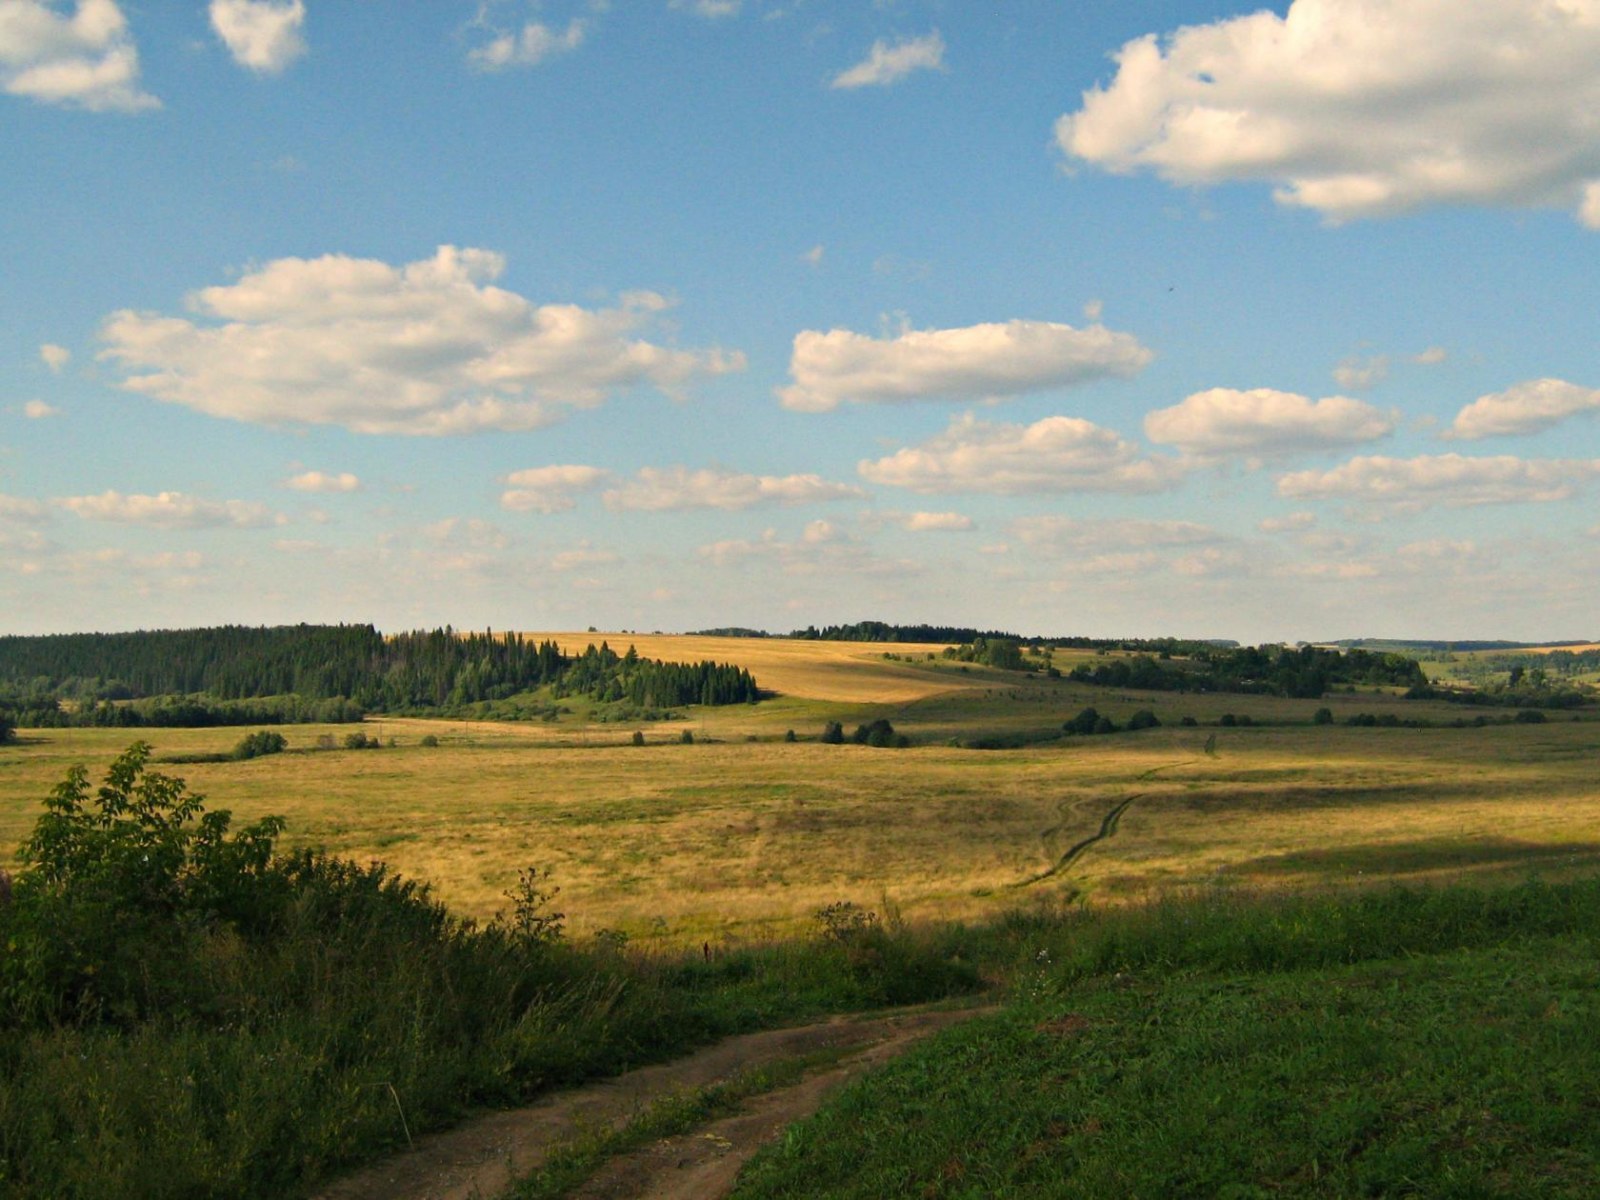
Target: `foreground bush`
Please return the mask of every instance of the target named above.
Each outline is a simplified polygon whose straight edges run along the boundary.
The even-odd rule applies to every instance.
[[[283,824],[273,817],[237,830],[177,780],[145,770],[150,748],[140,742],[115,762],[97,790],[78,767],[55,789],[21,855],[25,868],[0,900],[0,1196],[284,1196],[480,1105],[513,1103],[544,1089],[671,1055],[715,1036],[814,1014],[946,995],[977,987],[976,973],[943,951],[907,936],[876,935],[869,949],[820,940],[710,957],[645,957],[565,942],[545,876],[525,871],[505,916],[483,927],[454,918],[419,883],[313,852],[281,855],[274,844]]]

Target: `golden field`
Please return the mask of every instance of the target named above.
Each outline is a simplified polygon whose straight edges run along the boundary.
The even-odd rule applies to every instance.
[[[619,927],[638,939],[690,940],[757,937],[809,924],[816,909],[836,901],[895,906],[909,919],[968,917],[1081,893],[1106,902],[1191,886],[1292,886],[1462,875],[1559,876],[1600,866],[1600,721],[1555,715],[1548,724],[1416,729],[1309,725],[1315,707],[1449,721],[1476,712],[1370,692],[1315,701],[1119,692],[916,658],[937,647],[583,634],[556,636],[566,650],[602,639],[656,658],[735,661],[783,696],[754,706],[689,710],[688,719],[642,727],[648,744],[632,746],[633,725],[368,719],[365,729],[396,745],[380,750],[316,750],[319,735],[341,738],[351,727],[284,727],[291,752],[246,762],[162,765],[240,821],[277,813],[289,821],[285,845],[316,845],[428,880],[456,911],[490,915],[522,866],[550,869],[573,932]],[[74,762],[97,772],[138,735],[153,743],[157,757],[228,750],[247,730],[24,730],[20,743],[0,751],[0,861],[11,861],[50,788]],[[1088,704],[1122,722],[1139,707],[1156,711],[1163,728],[988,752],[950,744],[986,735],[1044,735]],[[824,720],[860,723],[881,715],[917,742],[904,751],[817,743]],[[1057,876],[1027,884],[1131,796],[1117,830]],[[1251,715],[1254,727],[1215,728],[1222,712]]]

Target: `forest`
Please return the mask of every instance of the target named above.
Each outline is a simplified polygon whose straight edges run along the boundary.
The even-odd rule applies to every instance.
[[[0,706],[17,725],[193,726],[359,720],[364,712],[441,712],[549,687],[553,698],[581,695],[603,702],[626,701],[639,708],[754,703],[761,695],[750,671],[715,662],[671,663],[642,658],[631,647],[621,656],[604,643],[569,657],[552,641],[535,642],[515,633],[459,633],[449,627],[385,637],[370,625],[298,625],[0,638]]]

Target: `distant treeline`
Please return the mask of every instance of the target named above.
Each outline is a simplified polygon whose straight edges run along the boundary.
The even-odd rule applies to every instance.
[[[1585,646],[1592,643],[1582,640],[1533,643],[1494,640],[1486,641],[1403,640],[1391,639],[1345,639],[1332,643],[1342,648],[1359,648],[1377,651],[1424,652],[1434,653],[1537,650],[1555,647]]]
[[[514,633],[459,634],[449,627],[385,637],[370,625],[298,626],[267,628],[234,626],[209,629],[0,638],[0,693],[10,694],[13,713],[37,701],[76,700],[95,723],[138,723],[138,716],[106,716],[104,701],[136,701],[113,706],[116,712],[146,712],[137,701],[161,697],[165,715],[192,717],[177,724],[274,723],[269,716],[239,722],[203,718],[228,711],[225,702],[278,698],[285,714],[279,721],[342,719],[286,714],[319,711],[313,701],[342,701],[359,711],[436,710],[501,699],[548,685],[559,696],[587,694],[601,700],[630,699],[642,707],[752,702],[760,693],[749,671],[717,663],[677,664],[640,658],[632,648],[620,656],[603,644],[576,656],[565,655],[553,641],[535,642]],[[186,711],[173,697],[197,697]]]
[[[1140,638],[1096,638],[1081,636],[1024,636],[1009,632],[965,627],[920,624],[904,625],[873,621],[864,621],[848,625],[810,626],[786,635],[799,640],[853,641],[892,643],[940,643],[959,645],[978,643],[1012,643],[1042,648],[1065,648],[1177,654],[1189,654],[1196,651],[1236,647],[1239,643],[1226,639]],[[769,636],[758,631],[727,631],[721,632],[729,636]]]
[[[1279,695],[1297,698],[1319,698],[1332,686],[1358,684],[1415,688],[1428,686],[1419,662],[1401,654],[1377,654],[1359,650],[1340,651],[1304,646],[1296,648],[1252,647],[1229,649],[1201,646],[1184,662],[1163,663],[1146,655],[1076,666],[1069,677],[1079,682],[1130,689]]]
[[[0,719],[21,728],[200,728],[257,725],[360,722],[365,714],[363,708],[350,700],[334,698],[310,700],[292,695],[240,700],[220,700],[191,696],[159,696],[123,702],[89,700],[66,706],[56,697],[35,695],[0,695]]]

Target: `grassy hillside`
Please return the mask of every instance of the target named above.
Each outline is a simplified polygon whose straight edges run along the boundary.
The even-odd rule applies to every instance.
[[[744,1200],[784,1197],[1266,1197],[1452,1196],[1587,1197],[1600,1189],[1600,965],[1600,889],[1589,883],[1569,888],[1524,887],[1501,894],[1396,892],[1358,899],[1284,903],[1212,898],[1127,915],[1036,924],[1034,966],[1018,977],[1013,999],[1001,1014],[950,1031],[846,1091],[748,1167],[734,1195]]]

